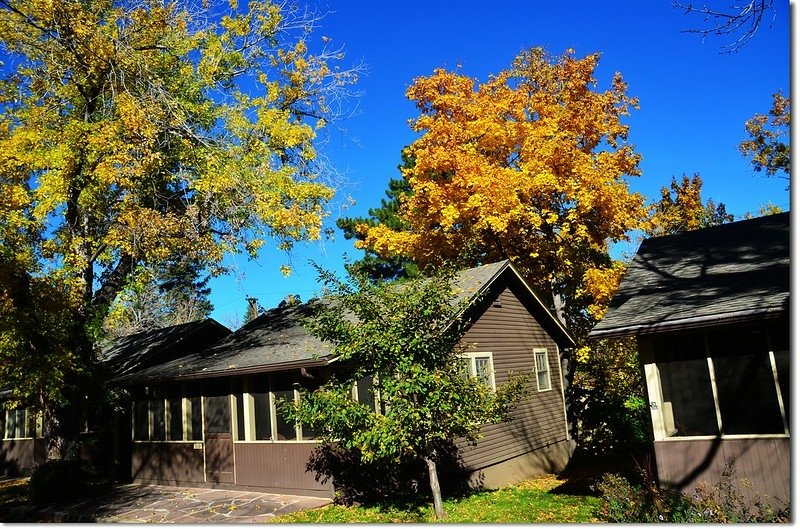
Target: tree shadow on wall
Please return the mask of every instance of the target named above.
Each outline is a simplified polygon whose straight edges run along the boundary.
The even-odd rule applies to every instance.
[[[347,505],[375,505],[385,509],[396,508],[408,511],[417,510],[429,504],[432,498],[426,465],[420,459],[408,458],[398,462],[386,460],[363,463],[357,451],[348,451],[335,445],[328,444],[317,447],[311,456],[307,465],[307,471],[315,473],[316,480],[323,484],[331,481],[334,487],[336,503]],[[470,479],[473,470],[465,466],[455,445],[448,443],[437,448],[437,468],[443,497],[447,498],[464,496],[483,486],[480,480]]]

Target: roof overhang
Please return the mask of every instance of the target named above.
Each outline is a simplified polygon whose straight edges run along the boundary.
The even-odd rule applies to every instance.
[[[776,318],[787,312],[785,308],[778,307],[771,309],[756,309],[739,311],[727,313],[669,320],[660,322],[640,324],[606,329],[592,330],[587,337],[592,340],[630,336],[642,336],[684,330],[758,320]]]

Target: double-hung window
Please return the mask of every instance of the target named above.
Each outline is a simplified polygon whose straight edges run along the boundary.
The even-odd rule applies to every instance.
[[[551,383],[549,359],[546,349],[534,349],[535,366],[538,391],[545,391],[551,389]]]
[[[482,384],[494,390],[495,388],[495,381],[492,352],[470,352],[462,355],[466,375],[474,377]]]

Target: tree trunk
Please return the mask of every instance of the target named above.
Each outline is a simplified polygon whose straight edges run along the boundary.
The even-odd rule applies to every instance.
[[[435,457],[435,450],[431,456],[424,457],[424,460],[427,465],[428,469],[430,486],[432,493],[436,518],[438,520],[443,519],[444,514],[441,491],[439,483],[437,470],[435,460],[432,458]]]

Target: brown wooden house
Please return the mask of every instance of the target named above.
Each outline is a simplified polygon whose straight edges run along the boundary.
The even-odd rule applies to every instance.
[[[746,478],[751,485],[741,491],[752,499],[766,497],[785,504],[789,502],[790,480],[789,299],[790,295],[789,212],[643,241],[603,319],[589,335],[595,338],[636,336],[646,379],[651,413],[658,478],[662,484],[689,493],[702,480],[710,485],[719,482],[727,460],[733,464],[736,479]]]
[[[308,304],[271,309],[215,345],[160,364],[134,370],[116,380],[134,394],[132,476],[135,482],[250,489],[332,497],[333,484],[319,482],[305,466],[318,444],[315,433],[302,425],[288,423],[275,409],[276,399],[301,399],[302,389],[313,388],[338,368],[329,346],[310,335],[300,322],[311,310]],[[575,345],[565,329],[520,277],[509,261],[463,270],[456,278],[461,295],[473,300],[469,326],[462,339],[474,345],[466,356],[471,373],[486,375],[486,383],[495,386],[506,382],[510,371],[533,373],[531,397],[518,405],[514,422],[485,427],[479,444],[462,452],[463,461],[485,486],[497,486],[540,473],[557,471],[565,466],[572,450],[567,427],[560,359],[565,348]],[[374,406],[367,378],[354,387],[354,398]]]

